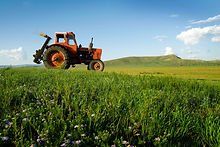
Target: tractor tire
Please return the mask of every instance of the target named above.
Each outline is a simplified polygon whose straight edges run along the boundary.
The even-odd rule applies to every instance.
[[[69,55],[68,51],[63,48],[64,47],[58,46],[51,46],[51,48],[50,46],[44,54],[43,57],[43,61],[46,68],[52,68],[57,69],[55,68],[68,69],[70,67],[69,60]]]
[[[100,60],[92,60],[89,64],[87,69],[90,70],[103,71],[104,69],[104,63]]]

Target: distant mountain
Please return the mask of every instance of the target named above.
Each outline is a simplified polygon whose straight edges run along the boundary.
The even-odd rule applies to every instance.
[[[105,61],[105,65],[109,67],[119,67],[123,66],[128,67],[169,67],[188,66],[220,66],[220,61],[216,60],[217,61],[212,61],[194,60],[182,59],[179,57],[175,55],[168,55],[166,56],[161,56],[143,57],[129,57],[121,58],[113,60]]]
[[[14,68],[27,67],[41,67],[42,65],[41,63],[40,65],[34,64],[23,64],[19,65],[0,65],[0,68],[8,68],[13,67]]]

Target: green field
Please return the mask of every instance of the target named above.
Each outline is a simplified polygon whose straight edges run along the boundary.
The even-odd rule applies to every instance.
[[[135,75],[144,75],[163,76],[170,76],[187,79],[207,80],[218,81],[220,81],[220,67],[214,66],[215,67],[210,66],[208,67],[142,67],[138,68],[132,67],[128,68],[124,67],[120,67],[116,68],[117,67],[111,68],[106,68],[105,71],[108,72],[122,73],[126,74]]]
[[[6,68],[0,69],[0,120],[0,146],[7,146],[11,145],[22,146],[29,146],[33,145],[40,146],[113,146],[150,146],[154,145],[159,146],[220,146],[220,100],[219,67],[187,67],[176,68],[172,67],[166,68],[142,68],[106,68],[105,72],[101,72],[87,71],[83,69],[57,70],[50,70],[42,68]]]

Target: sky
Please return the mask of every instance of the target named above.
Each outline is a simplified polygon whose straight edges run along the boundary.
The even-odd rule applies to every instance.
[[[54,36],[55,32],[72,32],[76,34],[76,39],[78,44],[82,44],[83,47],[88,47],[92,36],[94,39],[94,48],[103,48],[102,61],[132,56],[160,56],[174,54],[184,59],[220,60],[220,0],[61,0],[0,0],[0,65],[8,65],[33,64],[33,55],[36,49],[40,49],[45,40],[40,34],[42,32],[52,37],[50,43],[54,43]]]

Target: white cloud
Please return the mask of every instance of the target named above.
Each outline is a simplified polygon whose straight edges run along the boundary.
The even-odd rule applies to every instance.
[[[192,28],[192,26],[187,26],[184,28],[188,29]]]
[[[3,55],[1,56],[6,56],[10,58],[12,60],[17,60],[15,61],[23,60],[23,49],[24,48],[20,47],[16,49],[6,50],[0,50],[0,56]]]
[[[213,17],[209,17],[209,18],[205,20],[193,21],[192,20],[191,24],[195,24],[206,23],[218,20],[220,20],[220,14],[218,15]]]
[[[207,35],[219,35],[220,33],[220,25],[213,25],[215,26],[210,26],[202,28],[193,28],[186,31],[182,32],[178,35],[175,37],[179,40],[183,41],[185,43],[183,44],[190,45],[194,45],[199,43],[200,39],[205,37]],[[215,41],[215,42],[219,41],[217,37],[215,37],[211,39],[213,40],[211,41]]]
[[[195,58],[199,56],[196,55],[189,55],[188,58]]]
[[[176,18],[180,16],[177,14],[173,14],[168,17],[172,18]]]
[[[168,37],[164,35],[158,35],[153,38],[161,42]]]
[[[212,42],[220,42],[220,36],[217,36],[212,38]]]
[[[166,46],[164,55],[167,55],[174,54],[172,48],[171,47],[167,47]]]

